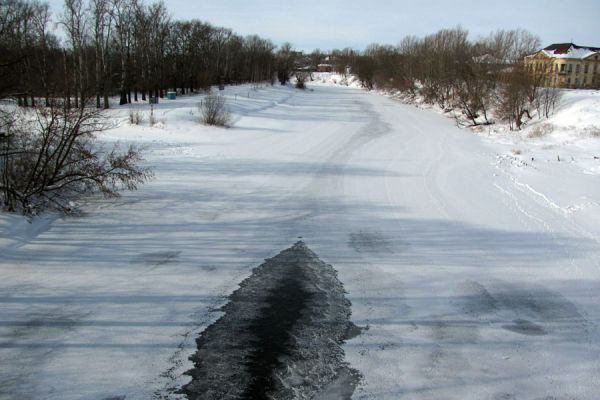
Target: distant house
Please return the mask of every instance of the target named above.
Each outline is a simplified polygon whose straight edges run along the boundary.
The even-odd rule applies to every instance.
[[[600,88],[600,48],[596,47],[579,46],[572,43],[561,43],[559,44],[553,44],[529,56],[525,57],[525,68],[532,74],[541,78],[544,85],[554,87],[577,88]]]
[[[510,63],[509,62],[499,59],[487,53],[482,55],[478,56],[472,58],[473,62],[477,64],[496,65],[507,65]]]
[[[318,64],[317,69],[318,72],[332,72],[333,70],[333,66],[332,64],[328,64],[322,63],[323,64]]]
[[[294,63],[294,71],[299,72],[309,72],[307,73],[313,72],[316,70],[312,64],[312,61],[310,57],[303,55],[299,55],[301,56],[296,56]]]

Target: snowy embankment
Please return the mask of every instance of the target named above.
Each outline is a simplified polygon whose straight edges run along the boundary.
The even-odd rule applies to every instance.
[[[568,89],[561,89],[561,97],[553,114],[548,118],[538,118],[537,112],[533,112],[534,118],[526,122],[522,131],[511,131],[507,125],[493,118],[495,124],[469,127],[469,129],[494,143],[511,147],[506,153],[524,161],[540,159],[546,161],[551,159],[570,162],[576,164],[585,174],[600,174],[600,105],[600,90]],[[314,73],[313,78],[315,84],[337,85],[360,88],[361,84],[356,75],[343,75],[335,73]],[[443,110],[437,106],[423,103],[421,99],[416,99],[412,104],[422,108],[446,115],[453,120],[456,115],[460,117],[459,111],[449,112]],[[378,92],[382,95],[403,101],[404,97],[399,93]]]
[[[120,127],[102,134],[105,141],[141,142],[157,179],[117,200],[88,199],[81,217],[38,217],[31,223],[16,215],[0,214],[0,399],[183,398],[174,392],[189,382],[196,337],[223,314],[218,310],[254,268],[301,238],[324,261],[334,266],[352,304],[352,322],[370,328],[343,346],[347,362],[363,376],[353,399],[596,399],[600,389],[600,220],[600,176],[593,156],[599,145],[594,137],[569,139],[569,126],[586,129],[571,112],[591,100],[566,97],[553,122],[559,129],[536,138],[505,132],[471,133],[444,116],[354,88],[309,81],[309,91],[296,91],[288,87],[232,87],[224,91],[235,120],[230,129],[208,128],[198,124],[197,96],[162,102],[155,109],[157,125],[148,126],[149,105],[132,105],[146,115],[146,122],[136,127],[128,123],[129,107],[114,108],[108,114]],[[561,125],[561,114],[572,119]]]

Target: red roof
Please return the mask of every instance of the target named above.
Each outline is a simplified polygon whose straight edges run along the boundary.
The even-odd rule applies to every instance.
[[[544,50],[549,51],[553,51],[555,55],[556,54],[566,54],[568,53],[570,48],[572,47],[575,49],[588,49],[595,52],[600,51],[600,48],[588,46],[580,46],[576,45],[573,43],[559,43],[557,44],[553,44],[543,49]]]

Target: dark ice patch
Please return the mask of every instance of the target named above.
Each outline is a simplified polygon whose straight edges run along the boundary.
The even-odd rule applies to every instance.
[[[483,285],[478,282],[472,281],[466,281],[459,288],[459,294],[457,302],[464,313],[475,316],[480,316],[498,311],[498,302]]]
[[[516,396],[514,394],[505,392],[502,392],[494,394],[493,399],[494,400],[516,400]]]
[[[359,253],[380,254],[390,254],[395,252],[395,247],[390,240],[380,233],[376,232],[358,231],[360,232],[350,233],[348,241],[348,246],[352,248]]]
[[[514,317],[513,321],[535,321],[534,326],[523,322],[519,324],[515,323],[506,325],[513,331],[524,334],[533,335],[541,335],[545,334],[562,335],[572,338],[587,336],[588,332],[588,322],[579,312],[575,305],[559,293],[540,286],[518,286],[514,285],[510,287],[504,287],[493,295],[504,310],[511,312]]]
[[[301,241],[253,270],[252,275],[241,283],[239,288],[230,297],[230,301],[222,309],[224,315],[204,331],[197,340],[197,352],[190,358],[194,363],[194,368],[187,372],[193,380],[181,389],[188,399],[275,399],[284,400],[300,398],[350,399],[360,379],[360,374],[344,361],[344,353],[340,346],[352,334],[358,331],[350,321],[350,304],[332,266],[324,263]]]
[[[310,297],[310,293],[304,290],[303,282],[305,278],[300,268],[294,268],[289,274],[286,279],[280,282],[274,289],[270,290],[260,314],[248,327],[254,338],[252,342],[253,349],[247,358],[248,372],[252,377],[249,385],[240,398],[247,399],[266,399],[272,391],[276,390],[278,382],[275,381],[273,372],[284,367],[282,358],[292,356],[293,349],[296,344],[292,334],[294,328],[300,319]]]
[[[537,336],[546,335],[546,332],[543,327],[532,322],[527,320],[519,319],[513,320],[513,324],[507,325],[502,325],[503,329],[511,331],[519,334],[531,336]]]
[[[560,294],[541,287],[512,287],[498,292],[493,296],[501,302],[503,307],[515,311],[522,315],[527,315],[539,320],[551,322],[574,321],[581,321],[582,317],[575,306]]]
[[[152,266],[160,266],[172,262],[179,257],[181,251],[161,251],[155,252],[143,253],[135,257],[132,261],[134,263],[139,263]]]

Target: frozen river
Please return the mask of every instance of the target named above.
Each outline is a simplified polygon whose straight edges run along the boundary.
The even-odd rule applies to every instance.
[[[184,398],[176,392],[189,382],[196,337],[223,315],[220,309],[252,270],[300,239],[334,269],[351,303],[351,322],[367,329],[341,346],[349,369],[361,374],[353,399],[561,399],[594,400],[600,392],[600,204],[599,175],[584,174],[573,165],[545,160],[528,161],[512,156],[506,148],[456,127],[451,119],[357,89],[311,84],[310,89],[233,87],[224,91],[235,121],[230,129],[205,128],[198,123],[197,97],[187,97],[157,105],[158,126],[129,126],[126,108],[108,112],[121,126],[103,134],[104,141],[141,142],[146,148],[146,157],[157,178],[117,200],[88,200],[80,217],[38,217],[31,223],[15,215],[0,215],[0,399],[117,399]]]

